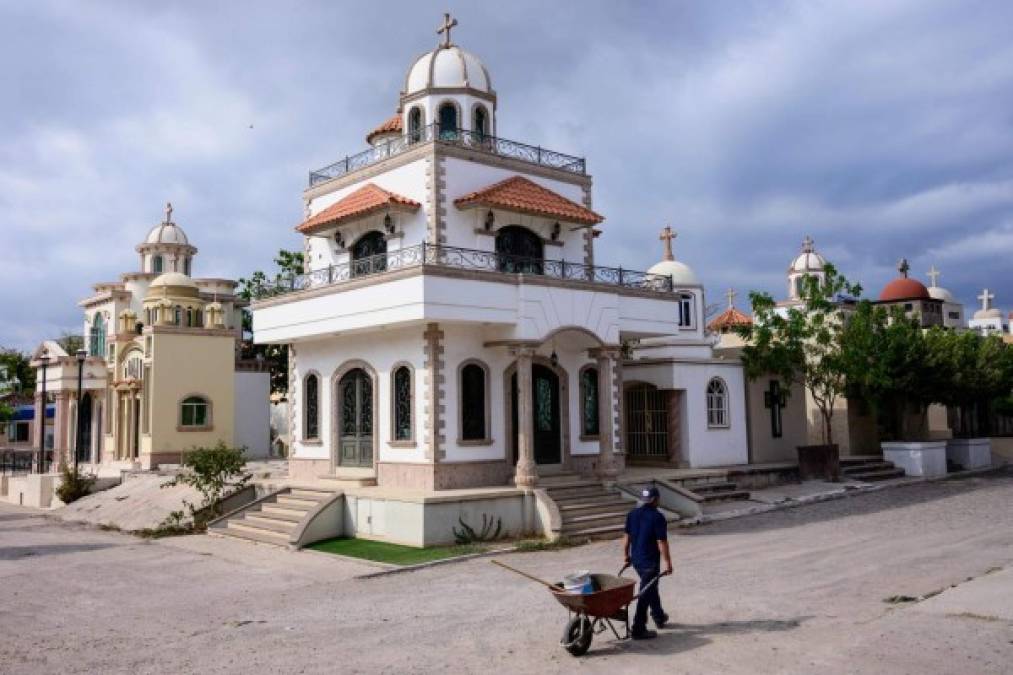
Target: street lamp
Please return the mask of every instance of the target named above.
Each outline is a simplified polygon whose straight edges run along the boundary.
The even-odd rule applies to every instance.
[[[74,471],[75,477],[78,473],[78,459],[81,453],[81,431],[82,427],[81,412],[81,408],[83,381],[83,369],[84,363],[87,357],[87,351],[83,349],[78,349],[76,355],[78,366],[77,400],[76,421],[76,436],[74,460]]]
[[[42,377],[42,403],[41,420],[37,420],[37,424],[41,424],[41,429],[39,439],[39,453],[37,467],[40,474],[45,473],[46,469],[45,452],[46,423],[48,406],[47,395],[47,370],[50,360],[49,355],[44,353],[38,358],[41,363]]]

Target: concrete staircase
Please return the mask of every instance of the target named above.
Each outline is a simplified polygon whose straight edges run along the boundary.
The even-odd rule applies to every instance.
[[[699,498],[699,503],[707,504],[731,501],[747,500],[751,497],[748,491],[740,489],[735,482],[728,481],[726,476],[719,477],[676,479],[670,481],[677,484]]]
[[[842,478],[866,482],[883,481],[902,477],[906,475],[903,469],[898,468],[892,463],[877,457],[840,458]]]
[[[624,529],[626,515],[635,503],[623,497],[617,489],[605,487],[602,483],[573,477],[570,481],[540,481],[540,485],[557,505],[562,520],[561,537],[569,539],[592,539],[613,538],[621,536]]]
[[[295,488],[285,488],[242,509],[211,525],[208,530],[209,534],[286,547],[290,545],[290,537],[304,519],[322,502],[332,498],[336,492],[323,489]]]

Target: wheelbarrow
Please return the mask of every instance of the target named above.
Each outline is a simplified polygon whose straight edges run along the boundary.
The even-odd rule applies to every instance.
[[[568,618],[560,643],[572,656],[581,656],[587,652],[595,635],[610,629],[618,641],[630,639],[629,605],[640,597],[643,592],[657,583],[661,576],[656,577],[636,594],[636,580],[621,577],[630,565],[625,565],[617,575],[597,574],[590,575],[595,592],[576,594],[565,590],[562,583],[552,584],[493,559],[494,564],[547,586],[555,599],[568,610]],[[615,622],[625,629],[622,634],[617,630]]]

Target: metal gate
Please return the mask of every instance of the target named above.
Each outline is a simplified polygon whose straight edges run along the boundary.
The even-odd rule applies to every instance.
[[[652,385],[636,385],[626,390],[625,395],[626,427],[627,446],[629,455],[634,458],[668,459],[668,414],[665,395]]]

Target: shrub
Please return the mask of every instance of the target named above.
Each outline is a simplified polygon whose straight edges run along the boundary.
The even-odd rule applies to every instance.
[[[190,486],[202,495],[202,504],[196,505],[184,500],[184,504],[194,519],[194,526],[198,529],[204,529],[209,519],[220,514],[221,501],[226,495],[241,489],[251,480],[252,475],[245,471],[244,448],[230,448],[220,441],[216,446],[208,448],[194,448],[186,453],[183,460],[183,470],[172,480],[164,483],[162,488],[181,484]]]
[[[56,488],[56,494],[59,499],[67,505],[89,494],[96,481],[96,477],[92,475],[85,475],[72,466],[64,465],[62,468],[62,477],[60,485]]]
[[[462,517],[458,519],[462,529],[460,531],[455,527],[452,528],[456,544],[461,545],[465,545],[480,542],[492,541],[499,538],[501,532],[502,524],[501,518],[493,518],[483,514],[481,528],[477,531],[466,523]]]

